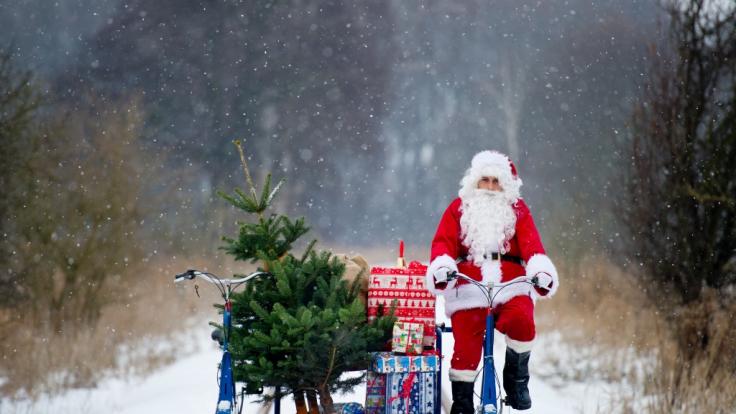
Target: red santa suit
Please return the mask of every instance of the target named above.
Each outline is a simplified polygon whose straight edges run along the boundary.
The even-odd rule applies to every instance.
[[[504,154],[485,150],[475,156],[461,183],[459,195],[447,208],[441,219],[431,246],[431,258],[426,277],[430,291],[444,297],[446,315],[451,318],[455,343],[450,372],[450,381],[474,382],[482,351],[487,300],[479,288],[462,279],[456,279],[446,283],[436,283],[434,273],[443,268],[458,271],[478,281],[507,282],[521,276],[543,274],[553,281],[548,290],[538,289],[527,283],[512,284],[500,290],[494,299],[493,305],[497,330],[506,335],[508,346],[516,352],[528,352],[536,335],[533,312],[536,299],[554,295],[559,285],[557,271],[545,251],[528,207],[520,197],[521,182],[512,163]],[[477,189],[481,177],[497,177],[503,190],[497,192]]]

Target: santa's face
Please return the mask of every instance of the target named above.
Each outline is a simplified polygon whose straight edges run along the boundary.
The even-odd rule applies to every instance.
[[[463,243],[468,248],[474,262],[480,266],[484,256],[488,257],[491,253],[496,252],[507,253],[509,246],[509,242],[515,233],[516,215],[512,206],[514,201],[503,189],[497,179],[493,177],[484,177],[479,180],[477,189],[471,194],[466,194],[462,199],[462,215],[460,220]]]
[[[483,176],[479,181],[476,188],[492,191],[503,191],[503,187],[501,186],[498,178],[490,176]]]

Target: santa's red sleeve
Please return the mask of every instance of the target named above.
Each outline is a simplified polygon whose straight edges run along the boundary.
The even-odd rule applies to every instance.
[[[452,281],[448,283],[436,284],[433,276],[436,271],[444,267],[457,271],[456,259],[459,255],[460,243],[460,226],[459,207],[461,202],[460,198],[456,198],[447,208],[443,214],[438,226],[431,246],[430,263],[426,275],[426,285],[431,292],[437,294],[446,289],[453,287],[456,281]]]
[[[519,199],[516,205],[517,219],[515,235],[521,252],[521,259],[526,262],[526,274],[533,277],[539,273],[546,273],[552,278],[553,284],[547,293],[542,289],[533,289],[538,296],[545,297],[550,297],[554,295],[558,289],[559,283],[557,270],[552,262],[546,254],[539,234],[528,207],[522,199]]]

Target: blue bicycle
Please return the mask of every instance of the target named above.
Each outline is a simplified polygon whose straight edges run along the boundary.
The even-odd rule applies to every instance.
[[[483,366],[480,374],[482,378],[480,404],[476,409],[476,413],[487,414],[502,413],[505,400],[499,397],[500,382],[496,373],[493,356],[493,349],[495,322],[492,310],[493,301],[500,291],[510,285],[520,283],[526,283],[536,286],[538,282],[538,277],[520,276],[507,282],[484,284],[475,280],[464,274],[457,272],[452,272],[448,277],[448,281],[454,279],[463,279],[482,290],[488,302],[486,321],[486,328],[483,347]],[[439,350],[441,355],[441,333],[452,332],[452,327],[443,326],[437,326],[438,342]],[[436,414],[440,413],[440,405],[441,391],[436,392]]]
[[[228,342],[231,331],[231,316],[232,304],[230,298],[233,291],[255,277],[267,274],[266,272],[255,272],[242,278],[234,279],[223,279],[211,273],[191,269],[175,276],[175,283],[187,280],[192,280],[199,278],[217,287],[224,301],[222,330],[215,330],[211,337],[220,344],[223,353],[219,368],[219,395],[215,414],[231,414],[240,413],[245,393],[241,393],[240,404],[237,402],[231,355],[228,349]]]

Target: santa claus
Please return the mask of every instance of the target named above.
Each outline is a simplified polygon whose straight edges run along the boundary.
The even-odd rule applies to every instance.
[[[493,307],[497,330],[506,335],[507,346],[503,374],[503,383],[507,396],[506,403],[515,409],[524,410],[532,407],[527,385],[529,378],[528,363],[535,335],[534,304],[539,297],[553,297],[559,285],[557,271],[546,254],[530,212],[520,195],[521,181],[513,164],[507,156],[495,151],[484,151],[474,155],[470,167],[461,181],[459,195],[444,212],[432,243],[430,264],[426,276],[430,291],[444,296],[446,313],[451,319],[455,344],[449,374],[452,385],[453,403],[451,413],[473,414],[473,386],[482,351],[487,304],[487,299],[479,288],[462,279],[447,278],[455,272],[460,272],[480,282],[507,282],[524,275],[536,276],[538,284],[514,283],[499,291],[494,300]]]

